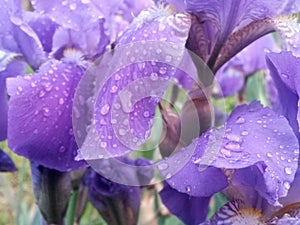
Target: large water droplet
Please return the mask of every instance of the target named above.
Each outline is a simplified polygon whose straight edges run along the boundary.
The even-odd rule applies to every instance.
[[[236,121],[237,124],[241,124],[245,123],[245,118],[241,117],[238,117]]]
[[[162,162],[158,164],[158,169],[161,170],[166,170],[169,166],[166,162]]]
[[[126,134],[126,130],[121,128],[122,129],[119,129],[118,133],[120,134],[118,135],[124,136]]]
[[[233,151],[239,151],[241,146],[240,145],[239,143],[235,142],[228,142],[225,146],[225,148]]]
[[[290,183],[286,181],[284,182],[284,186],[288,191],[290,188]]]
[[[292,168],[290,167],[285,167],[285,169],[284,169],[286,174],[289,175],[293,174],[292,173]]]
[[[75,10],[77,7],[76,3],[71,3],[69,7],[71,10]]]
[[[272,153],[268,152],[267,155],[268,158],[272,158]]]

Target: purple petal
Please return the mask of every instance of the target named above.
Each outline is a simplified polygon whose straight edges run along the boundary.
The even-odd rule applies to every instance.
[[[188,147],[182,149],[174,155],[169,157],[161,162],[158,166],[162,175],[167,178],[167,182],[170,186],[178,191],[178,192],[188,194],[189,196],[200,197],[209,197],[218,192],[222,190],[228,185],[227,178],[224,174],[221,169],[213,167],[209,167],[205,170],[200,172],[198,164],[194,163],[194,159],[197,159],[201,157],[203,153],[202,151],[197,151],[197,147],[201,146],[206,144],[206,139],[200,139],[198,143],[196,138]],[[186,159],[187,157],[188,159],[187,163],[182,167],[182,161]]]
[[[23,21],[22,16],[21,5],[21,1],[1,1],[1,10],[2,20],[6,23],[1,23],[0,27],[1,31],[0,38],[0,48],[4,49],[4,50],[23,54],[26,60],[34,69],[38,68],[41,63],[45,61],[45,54],[39,39],[35,32],[31,28],[28,24]]]
[[[24,14],[24,16],[29,25],[37,35],[43,46],[44,51],[48,53],[50,53],[52,49],[52,44],[53,36],[58,26],[49,18],[43,15],[32,12],[26,12],[26,14]]]
[[[246,0],[231,1],[221,0],[202,1],[192,0],[186,1],[187,7],[187,11],[197,15],[198,19],[198,23],[204,23],[209,20],[210,31],[202,29],[205,33],[204,35],[198,34],[200,32],[191,33],[192,39],[198,39],[202,42],[198,44],[194,41],[188,45],[199,52],[201,57],[205,60],[209,57],[208,66],[215,71],[219,68],[233,56],[249,44],[260,37],[274,30],[273,26],[267,18],[278,16],[282,13],[286,14],[298,11],[299,9],[299,3],[294,3],[297,1],[285,1],[277,0],[271,2],[267,0],[256,0],[250,2]],[[215,35],[212,42],[205,39],[212,33]],[[204,43],[204,47],[200,45]]]
[[[7,81],[8,92],[10,96],[8,119],[8,140],[10,148],[16,153],[26,157],[46,167],[62,171],[66,171],[83,167],[84,163],[81,161],[78,162],[74,160],[77,153],[77,146],[73,135],[72,124],[72,107],[73,99],[76,87],[84,71],[84,69],[71,62],[66,62],[50,61],[41,67],[38,73],[31,76],[21,76],[14,78],[9,78]]]
[[[299,8],[299,3],[295,0],[286,1],[276,0],[271,2],[267,0],[255,0],[250,2],[246,0],[231,1],[221,0],[200,1],[194,0],[186,0],[187,10],[194,13],[197,13],[207,19],[214,21],[221,33],[222,37],[227,37],[234,29],[238,29],[248,24],[252,21],[266,18],[267,17],[274,17],[280,15],[281,13],[288,14],[292,12],[296,12]]]
[[[7,116],[8,112],[6,88],[6,78],[10,77],[14,77],[25,72],[26,68],[26,67],[25,63],[11,59],[11,62],[7,64],[5,69],[1,71],[0,72],[0,116],[1,114],[0,121],[0,141],[6,140],[7,136]]]
[[[277,225],[300,225],[300,221],[299,218],[282,218],[278,220],[276,224]]]
[[[210,197],[192,197],[187,194],[178,192],[176,189],[174,189],[165,182],[163,190],[160,193],[161,198],[164,204],[165,204],[172,214],[176,215],[179,218],[186,224],[192,225],[196,225],[204,221],[208,212],[208,206]]]
[[[55,32],[53,39],[53,50],[52,54],[54,54],[55,58],[60,59],[63,55],[63,51],[67,48],[72,47],[79,50],[84,54],[85,58],[89,58],[93,59],[97,57],[103,53],[106,47],[109,42],[109,37],[105,34],[104,21],[103,19],[99,19],[93,23],[88,24],[79,31],[68,29],[61,27]]]
[[[216,75],[216,77],[222,90],[224,97],[237,93],[240,89],[244,87],[244,81],[245,77],[254,73],[259,70],[267,69],[265,57],[265,50],[267,49],[273,51],[279,50],[272,35],[267,35],[257,40],[248,46],[234,57],[228,62],[219,69]],[[218,94],[221,96],[221,93]]]
[[[117,45],[112,54],[110,53],[104,56],[96,70],[91,72],[90,76],[95,76],[94,74],[101,74],[101,77],[97,77],[99,90],[96,91],[95,110],[94,116],[95,122],[95,129],[90,131],[83,147],[81,147],[81,152],[86,159],[96,159],[102,157],[120,156],[130,152],[145,142],[149,136],[153,118],[156,106],[174,76],[184,54],[184,47],[187,37],[190,24],[190,20],[188,15],[174,12],[168,5],[163,8],[154,8],[148,11],[145,11],[138,16],[129,28],[119,40]],[[98,144],[95,148],[95,139]]]
[[[107,17],[117,10],[120,5],[121,0],[113,0],[109,1],[99,0],[68,0],[62,1],[58,0],[48,1],[43,1],[31,0],[32,4],[35,10],[48,16],[55,22],[61,25],[65,28],[73,29],[74,30],[79,31],[88,24],[91,24],[95,22],[100,18]]]
[[[213,131],[201,137],[199,143],[201,143],[201,139],[208,138],[212,141],[208,146],[200,145],[198,151],[205,151],[205,155],[196,162],[202,165],[209,165],[221,168],[226,168],[239,169],[248,167],[253,165],[257,165],[263,177],[266,187],[264,188],[258,183],[257,191],[268,200],[270,204],[278,205],[278,199],[287,195],[288,190],[287,185],[292,183],[298,166],[299,146],[298,141],[294,134],[285,117],[277,115],[269,108],[263,108],[259,102],[254,102],[249,105],[243,105],[238,107],[233,111],[228,120],[225,128]],[[218,147],[214,142],[220,138],[223,139]]]
[[[17,170],[17,168],[16,168],[14,163],[8,155],[9,154],[6,154],[1,148],[0,150],[0,171],[3,172],[13,172]]]
[[[298,106],[300,86],[300,72],[299,74],[300,66],[300,59],[296,57],[290,52],[283,52],[279,53],[271,53],[267,54],[267,63],[270,70],[270,74],[272,77],[278,92],[278,100],[274,107],[275,107],[277,111],[285,116],[288,120],[298,138],[300,138],[299,129],[300,112]]]

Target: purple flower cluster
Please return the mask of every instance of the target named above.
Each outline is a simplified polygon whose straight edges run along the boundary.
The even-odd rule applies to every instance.
[[[300,209],[292,204],[300,201],[299,188],[300,177],[299,162],[299,133],[300,113],[299,109],[300,73],[299,43],[292,44],[291,37],[298,41],[294,33],[299,34],[299,26],[289,14],[300,11],[299,1],[295,0],[239,0],[235,1],[221,0],[200,1],[196,0],[149,1],[105,0],[55,0],[49,1],[31,0],[33,11],[22,11],[20,1],[0,0],[0,48],[9,58],[1,60],[0,77],[0,141],[8,139],[8,144],[12,151],[31,160],[35,191],[43,216],[48,223],[62,223],[71,190],[70,171],[88,168],[83,181],[88,188],[90,201],[110,224],[136,224],[141,197],[141,187],[150,183],[153,176],[153,169],[157,168],[164,180],[164,187],[159,195],[170,212],[189,225],[206,224],[298,224]],[[276,91],[271,107],[265,107],[258,101],[236,106],[225,121],[214,115],[213,99],[227,97],[243,90],[248,77],[260,69],[271,77]],[[159,147],[163,159],[156,164],[144,159],[133,160],[126,157],[139,148],[149,139],[154,122],[159,114],[163,121]],[[55,203],[47,202],[42,192],[57,196],[46,187],[56,180],[67,187],[62,209]],[[224,193],[230,202],[221,207],[210,220],[206,221],[212,196],[220,192]],[[16,169],[7,156],[0,153],[0,171],[12,171]],[[278,32],[282,42],[279,46],[271,32]],[[171,96],[166,105],[164,95],[171,88]],[[283,213],[274,213],[283,206],[289,208]],[[57,214],[57,218],[49,212],[52,207]],[[181,109],[175,109],[176,101],[180,102]]]

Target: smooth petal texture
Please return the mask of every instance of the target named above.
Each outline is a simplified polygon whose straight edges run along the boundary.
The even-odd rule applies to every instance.
[[[145,142],[149,136],[155,109],[168,86],[171,80],[175,75],[176,69],[184,55],[184,47],[187,37],[190,24],[190,20],[187,14],[176,13],[173,9],[168,6],[159,6],[142,12],[133,22],[129,28],[119,40],[111,58],[108,61],[110,66],[103,70],[106,65],[99,65],[96,74],[103,74],[98,78],[99,90],[95,90],[96,96],[94,117],[95,121],[95,131],[98,137],[99,147],[94,148],[95,138],[92,131],[86,141],[86,145],[82,147],[81,153],[88,151],[83,154],[85,159],[96,159],[102,157],[120,156],[130,152]],[[101,152],[101,149],[108,150]]]
[[[185,224],[190,225],[196,225],[204,221],[208,212],[208,206],[210,198],[208,197],[192,197],[187,194],[178,192],[176,189],[174,189],[165,182],[163,190],[160,192],[160,196],[163,202],[167,207],[171,213],[175,215],[182,220]]]
[[[53,46],[52,53],[56,59],[60,59],[63,55],[63,51],[68,48],[72,47],[76,49],[81,51],[86,59],[93,59],[97,57],[103,53],[106,47],[109,42],[109,37],[105,33],[104,23],[104,19],[99,19],[93,23],[85,24],[85,26],[79,31],[68,29],[61,27],[55,32],[53,39]]]
[[[14,58],[11,58],[9,63],[3,63],[5,67],[4,69],[0,71],[0,116],[1,114],[0,121],[0,141],[6,140],[7,136],[7,125],[8,107],[7,103],[6,82],[6,78],[10,77],[14,77],[21,74],[25,74],[26,66],[24,62],[18,61]]]
[[[205,152],[203,156],[195,162],[201,165],[208,165],[220,168],[239,169],[248,167],[256,164],[263,177],[265,188],[257,182],[257,190],[263,197],[267,199],[270,204],[278,205],[278,199],[287,195],[288,190],[287,186],[292,183],[298,166],[299,148],[298,141],[287,121],[284,116],[275,114],[270,108],[263,108],[259,102],[254,102],[249,105],[242,105],[238,107],[232,112],[225,125],[225,127],[218,130],[213,130],[200,138],[197,151]],[[214,143],[221,138],[222,142]],[[254,179],[258,182],[258,177]]]
[[[72,126],[72,107],[75,90],[80,79],[83,74],[84,69],[71,62],[66,62],[51,61],[43,65],[37,74],[24,76],[19,76],[15,78],[8,78],[7,83],[8,93],[10,97],[8,119],[8,140],[10,148],[16,153],[26,157],[35,162],[49,168],[64,171],[68,171],[74,169],[79,169],[85,165],[82,161],[76,162],[74,158],[77,152],[77,147],[73,133]]]
[[[14,163],[8,155],[9,154],[6,154],[1,148],[0,151],[0,171],[3,172],[13,172],[17,170],[17,169]]]
[[[42,45],[45,52],[50,53],[52,49],[53,36],[58,26],[56,23],[55,23],[49,18],[41,14],[40,14],[33,12],[25,12],[24,15],[25,20],[29,23],[28,24],[33,30],[37,35]]]
[[[278,100],[274,106],[277,111],[285,116],[288,120],[299,140],[300,137],[299,128],[300,114],[298,100],[299,102],[300,80],[300,58],[296,57],[290,52],[283,52],[279,53],[269,53],[266,57],[271,76],[274,82],[277,89],[278,95]]]

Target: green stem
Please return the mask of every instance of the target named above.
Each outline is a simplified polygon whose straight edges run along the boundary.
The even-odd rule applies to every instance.
[[[69,203],[66,216],[67,224],[68,225],[73,225],[74,223],[76,207],[76,205],[78,194],[78,190],[74,190],[73,192],[70,200]]]

